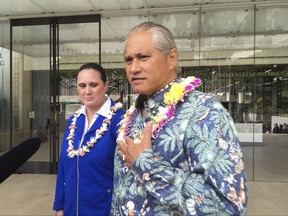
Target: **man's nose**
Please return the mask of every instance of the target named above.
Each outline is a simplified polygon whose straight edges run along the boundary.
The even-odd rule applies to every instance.
[[[133,62],[132,60],[130,67],[130,71],[134,73],[139,71],[140,69],[140,64],[139,60],[135,58],[134,60],[133,58]]]

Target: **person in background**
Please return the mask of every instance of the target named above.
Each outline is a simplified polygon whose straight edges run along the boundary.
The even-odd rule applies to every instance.
[[[279,133],[280,129],[277,122],[276,124],[275,122],[273,129],[273,133]]]
[[[146,22],[140,24],[132,29],[127,38],[125,44],[124,55],[127,78],[135,93],[139,94],[134,106],[129,108],[120,123],[114,167],[114,188],[111,215],[143,215],[147,216],[170,215],[245,215],[247,208],[247,198],[246,175],[244,168],[243,155],[240,147],[236,129],[233,120],[225,108],[211,96],[195,90],[201,83],[200,79],[192,76],[185,78],[178,77],[177,62],[178,52],[172,34],[166,27],[150,22]]]
[[[288,124],[286,123],[284,123],[283,126],[283,133],[287,134],[288,132]]]
[[[279,129],[278,133],[283,133],[283,126],[284,128],[283,124],[281,124],[279,125]]]
[[[53,208],[56,212],[56,216],[66,215],[93,216],[105,216],[110,215],[110,210],[112,197],[113,185],[114,156],[116,144],[117,132],[122,115],[125,113],[121,103],[114,103],[106,94],[108,83],[106,72],[101,66],[95,63],[88,63],[81,66],[77,75],[77,91],[82,104],[81,108],[77,111],[69,118],[64,135],[58,168],[54,204]]]
[[[267,121],[263,126],[263,133],[270,133],[270,129],[269,124]]]

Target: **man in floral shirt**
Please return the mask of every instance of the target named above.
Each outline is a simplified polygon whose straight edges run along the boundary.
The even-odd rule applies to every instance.
[[[124,53],[127,77],[134,91],[139,94],[135,105],[128,110],[120,123],[117,152],[115,159],[114,189],[111,215],[197,215],[245,215],[247,208],[247,198],[246,177],[244,169],[243,156],[240,148],[236,130],[232,119],[227,111],[213,98],[194,89],[202,82],[199,78],[189,77],[185,79],[177,77],[177,49],[170,31],[163,26],[150,22],[145,22],[133,28],[127,38]]]

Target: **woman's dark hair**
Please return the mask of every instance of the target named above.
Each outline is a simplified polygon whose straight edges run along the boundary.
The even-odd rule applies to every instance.
[[[107,74],[104,68],[98,64],[96,63],[87,63],[83,65],[79,68],[77,75],[77,78],[80,71],[81,72],[83,70],[94,69],[94,70],[99,72],[100,73],[101,81],[102,79],[103,83],[106,83],[107,81]]]

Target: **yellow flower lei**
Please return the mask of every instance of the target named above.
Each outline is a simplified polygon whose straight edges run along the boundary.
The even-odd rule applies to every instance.
[[[157,116],[149,116],[153,121],[153,128],[152,137],[155,138],[159,135],[159,133],[167,122],[174,118],[174,115],[177,103],[180,101],[183,101],[185,96],[194,89],[201,84],[201,80],[193,76],[182,79],[181,83],[173,82],[169,91],[164,94],[164,99],[165,107],[161,106],[158,109]],[[124,140],[124,137],[129,135],[130,130],[132,121],[137,113],[137,109],[133,106],[131,106],[124,116],[120,122],[120,126],[118,130],[118,140]],[[137,138],[133,141],[138,144],[143,138],[143,131],[139,132],[138,130]]]

